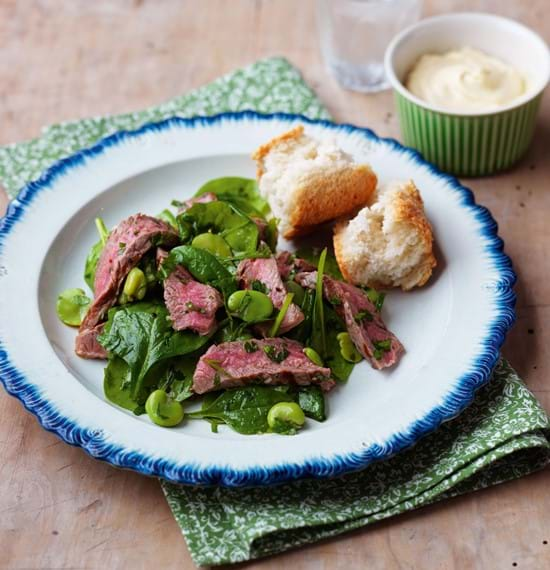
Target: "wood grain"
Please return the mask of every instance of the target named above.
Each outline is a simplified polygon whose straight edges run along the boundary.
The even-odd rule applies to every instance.
[[[367,96],[342,91],[323,69],[316,44],[313,1],[271,0],[134,1],[124,0],[0,0],[0,145],[37,136],[43,125],[82,117],[140,109],[185,92],[235,68],[265,56],[284,55],[302,70],[307,81],[314,87],[337,120],[367,125],[384,136],[399,136],[390,92]],[[42,430],[19,403],[1,392],[0,401],[0,569],[63,568],[155,568],[172,569],[193,568],[193,564],[156,481],[104,465]],[[247,569],[289,567],[299,570],[326,569],[383,569],[514,568],[550,568],[549,470],[518,481],[435,505],[335,539],[262,561],[242,565]],[[534,144],[524,161],[510,172],[494,177],[468,181],[479,202],[489,207],[500,222],[500,230],[518,273],[518,322],[506,344],[505,353],[543,403],[550,410],[550,265],[547,260],[550,206],[550,97],[546,94]],[[550,41],[547,0],[426,1],[426,14],[468,9],[497,12],[528,24]],[[7,201],[1,196],[0,209]]]

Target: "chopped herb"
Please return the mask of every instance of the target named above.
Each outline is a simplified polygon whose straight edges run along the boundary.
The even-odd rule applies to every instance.
[[[257,351],[259,349],[258,348],[257,344],[253,341],[245,341],[244,346],[245,351],[248,353],[253,353]]]
[[[258,280],[253,280],[251,283],[251,288],[252,290],[261,292],[265,294],[269,294],[269,290],[268,288],[262,281]]]
[[[123,253],[126,247],[126,243],[122,242],[119,242],[118,246],[119,248],[119,255]]]
[[[185,204],[185,203],[181,201],[175,199],[171,201],[171,204],[173,207],[180,208],[186,205]]]
[[[366,293],[368,298],[374,305],[377,311],[380,312],[382,308],[384,301],[385,297],[385,293],[379,292],[372,288],[367,288]]]
[[[280,363],[284,361],[289,355],[287,348],[283,345],[279,352],[274,346],[270,345],[265,345],[263,349],[265,353],[272,361],[276,363]]]
[[[387,339],[379,341],[373,341],[373,345],[375,350],[373,351],[373,355],[376,360],[380,360],[385,352],[389,352],[391,349],[391,339]]]
[[[334,306],[338,306],[342,305],[342,300],[339,298],[335,296],[328,298],[330,304],[331,304]]]
[[[360,311],[355,315],[354,320],[358,323],[363,322],[361,321],[365,320],[369,322],[373,321],[373,316],[371,312],[367,310],[362,310],[364,311]]]

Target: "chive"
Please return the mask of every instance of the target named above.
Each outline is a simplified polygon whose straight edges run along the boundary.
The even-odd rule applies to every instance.
[[[294,295],[293,293],[287,293],[284,300],[282,305],[271,329],[269,336],[274,338],[278,333],[283,320],[292,302]]]
[[[100,237],[100,240],[103,246],[106,244],[109,234],[109,232],[102,218],[96,218],[95,220],[95,224]]]
[[[253,280],[251,283],[251,289],[265,294],[268,295],[269,291],[267,287],[262,281],[258,280]]]
[[[372,343],[374,347],[373,355],[376,360],[380,360],[385,352],[389,352],[391,349],[391,339],[385,339],[378,341],[373,341]]]
[[[367,310],[362,310],[364,311],[359,311],[355,316],[354,318],[355,322],[359,323],[364,320],[368,321],[369,322],[373,321],[373,316],[371,312]]]
[[[385,293],[379,292],[372,288],[367,288],[366,293],[368,298],[374,305],[377,311],[380,312],[382,308],[384,301],[385,297]]]
[[[320,255],[317,270],[317,275],[315,291],[316,292],[313,319],[313,348],[320,354],[321,358],[325,358],[327,353],[326,346],[326,339],[324,317],[323,294],[323,281],[325,265],[327,253],[327,248],[324,248]],[[319,337],[316,337],[318,333]]]

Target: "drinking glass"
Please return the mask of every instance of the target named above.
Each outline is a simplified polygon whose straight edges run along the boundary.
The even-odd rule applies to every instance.
[[[384,72],[383,58],[387,46],[392,38],[402,29],[414,23],[419,19],[423,0],[317,0],[317,21],[320,46],[325,65],[341,86],[347,89],[363,92],[374,92],[389,88]]]

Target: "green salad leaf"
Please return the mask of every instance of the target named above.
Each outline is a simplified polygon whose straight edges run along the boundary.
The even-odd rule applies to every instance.
[[[279,402],[289,402],[294,401],[293,395],[289,393],[287,387],[246,386],[242,388],[232,389],[224,391],[213,400],[207,400],[201,410],[187,414],[188,419],[205,419],[218,424],[222,423],[226,424],[239,433],[249,435],[269,432],[269,427],[267,421],[267,415],[272,406]]]
[[[212,254],[206,250],[187,245],[173,248],[160,267],[159,272],[161,278],[166,279],[177,265],[182,265],[192,274],[194,278],[203,283],[211,285],[222,292],[226,298],[238,288],[234,277],[224,265]]]
[[[326,420],[325,401],[324,395],[320,387],[312,385],[313,386],[305,386],[298,389],[297,396],[297,402],[302,410],[303,410],[305,415],[317,421],[322,422]]]
[[[249,323],[230,317],[219,323],[218,331],[215,333],[214,340],[215,343],[231,342],[233,341],[248,340],[254,337],[253,336],[248,327]]]
[[[166,367],[165,376],[158,381],[158,385],[159,389],[165,390],[170,398],[176,401],[181,402],[193,396],[194,392],[192,391],[193,375],[197,362],[197,357],[180,357],[170,361]]]
[[[303,259],[314,265],[318,264],[322,252],[323,251],[316,247],[310,248],[303,247],[298,249],[296,252],[296,257]],[[324,272],[327,275],[340,280],[345,280],[339,268],[335,257],[332,253],[327,251]]]
[[[172,329],[168,316],[168,312],[163,306],[158,306],[154,312],[134,311],[123,308],[114,313],[111,323],[98,338],[99,342],[110,354],[124,360],[129,368],[129,377],[125,378],[124,387],[129,386],[131,398],[137,401],[141,400],[147,376],[154,366],[166,359],[187,354],[198,350],[209,340],[209,336],[202,336],[189,332],[177,332]]]
[[[247,178],[235,177],[224,177],[211,180],[205,184],[196,192],[195,197],[201,196],[206,193],[214,193],[221,200],[232,203],[243,212],[250,216],[259,216],[263,218],[269,215],[271,211],[268,203],[260,195],[256,180]]]
[[[211,231],[222,236],[233,251],[235,255],[253,255],[258,246],[259,232],[258,227],[252,219],[233,205],[223,201],[214,201],[206,203],[197,203],[177,217],[179,224],[185,223],[186,233],[191,226],[193,235]]]
[[[109,232],[101,218],[96,218],[95,224],[100,237],[99,241],[93,245],[89,252],[85,262],[84,279],[86,283],[93,293],[94,289],[94,284],[97,265],[102,252],[109,235]]]
[[[176,229],[178,229],[177,221],[176,220],[176,216],[168,209],[163,209],[156,217],[159,219],[163,221]]]
[[[109,360],[107,366],[104,371],[104,380],[103,385],[105,395],[109,401],[125,409],[133,411],[137,411],[140,405],[137,399],[132,395],[130,367],[123,359],[113,355]]]

